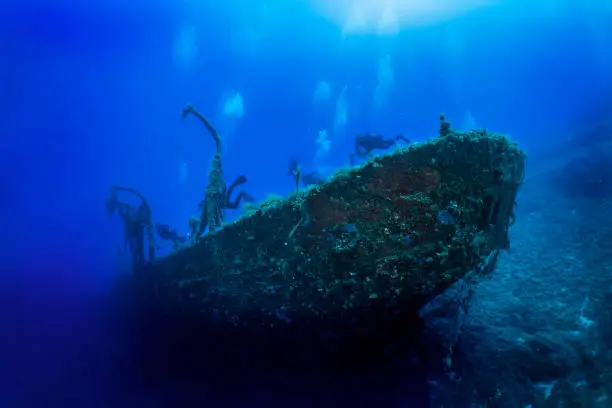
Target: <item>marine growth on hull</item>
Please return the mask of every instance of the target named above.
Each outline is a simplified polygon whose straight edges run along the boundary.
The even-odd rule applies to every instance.
[[[209,233],[193,244],[164,258],[140,266],[134,271],[141,287],[165,314],[199,316],[202,322],[243,330],[267,331],[341,327],[348,324],[357,325],[374,314],[378,319],[403,313],[416,313],[426,302],[469,274],[487,274],[493,271],[499,251],[509,247],[508,230],[513,221],[515,200],[524,175],[525,153],[506,137],[484,131],[453,132],[443,119],[439,138],[399,148],[391,153],[371,159],[359,167],[338,172],[330,179],[284,198],[269,200],[254,206],[240,218]]]

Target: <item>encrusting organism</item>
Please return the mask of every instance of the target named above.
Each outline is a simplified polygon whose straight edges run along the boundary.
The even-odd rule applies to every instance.
[[[199,205],[201,213],[197,229],[195,229],[192,239],[197,240],[204,232],[208,228],[211,232],[221,227],[224,219],[224,209],[237,209],[242,200],[249,202],[254,202],[253,198],[243,191],[239,193],[235,200],[231,200],[231,192],[237,187],[247,182],[247,178],[243,175],[238,176],[228,188],[225,181],[222,165],[222,142],[219,133],[206,117],[190,105],[186,105],[182,112],[183,119],[191,114],[200,120],[214,139],[216,146],[216,151],[212,161],[209,177],[204,199]],[[189,224],[193,224],[192,220]]]
[[[407,143],[411,143],[411,141],[402,135],[399,135],[392,139],[385,139],[382,135],[368,131],[367,133],[355,136],[355,152],[350,155],[350,159],[351,165],[354,165],[355,157],[359,157],[362,158],[367,157],[375,150],[382,150],[387,149],[395,145],[399,141],[401,140]]]

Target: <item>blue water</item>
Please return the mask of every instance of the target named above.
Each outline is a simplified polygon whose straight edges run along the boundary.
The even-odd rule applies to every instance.
[[[420,142],[436,135],[438,114],[443,112],[456,127],[475,126],[509,134],[528,151],[540,152],[566,142],[568,133],[600,119],[612,95],[612,7],[596,2],[505,2],[432,23],[401,28],[396,35],[379,36],[373,33],[343,35],[340,27],[303,1],[190,1],[80,2],[34,0],[1,6],[0,12],[0,149],[2,225],[0,305],[0,407],[117,407],[216,406],[190,385],[174,379],[170,373],[164,384],[142,386],[141,369],[131,355],[147,341],[123,330],[116,317],[124,300],[113,292],[115,278],[129,270],[129,256],[123,245],[123,231],[119,219],[107,216],[103,206],[110,184],[131,185],[148,198],[156,222],[166,223],[184,234],[203,194],[214,147],[196,120],[181,120],[181,108],[189,102],[212,119],[226,139],[224,165],[228,181],[242,173],[249,177],[245,189],[258,200],[292,191],[293,181],[287,174],[288,162],[295,157],[306,169],[328,172],[348,164],[355,134],[372,131],[391,136],[399,134]],[[251,388],[234,406],[256,406],[270,395],[261,396]],[[226,112],[226,101],[240,95],[243,114]],[[320,80],[329,84],[329,97],[315,102],[315,90]],[[338,107],[346,104],[346,122],[338,127]],[[316,143],[319,131],[326,129],[329,144]],[[162,254],[172,249],[165,244]]]

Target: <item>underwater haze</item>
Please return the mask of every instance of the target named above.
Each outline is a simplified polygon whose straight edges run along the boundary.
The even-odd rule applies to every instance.
[[[612,407],[612,298],[612,120],[612,2],[605,0],[404,0],[259,0],[105,1],[29,0],[3,4],[0,10],[2,225],[0,304],[0,407],[12,408],[357,406],[404,407],[563,407]],[[248,180],[241,188],[257,202],[292,193],[296,185],[288,169],[292,161],[322,180],[351,164],[356,136],[374,132],[388,139],[400,135],[414,144],[438,137],[441,113],[457,131],[484,129],[510,136],[529,155],[525,185],[519,197],[511,250],[502,255],[494,277],[481,283],[471,305],[462,352],[453,368],[442,352],[421,368],[427,389],[395,376],[369,388],[355,378],[311,390],[318,398],[307,400],[308,390],[282,382],[261,389],[239,382],[216,393],[213,386],[184,379],[189,375],[157,367],[150,351],[145,365],[141,353],[167,343],[149,324],[133,325],[137,308],[120,283],[131,275],[132,259],[121,218],[105,208],[111,186],[127,186],[146,197],[155,225],[166,225],[182,237],[190,233],[189,217],[198,216],[216,147],[197,119],[181,117],[187,104],[208,117],[221,135],[226,181],[245,175]],[[451,318],[436,316],[427,319],[427,326],[443,339],[455,330]],[[171,255],[174,245],[156,236],[157,258]],[[245,208],[227,209],[227,220],[238,218]],[[147,379],[147,371],[156,371],[155,381]]]

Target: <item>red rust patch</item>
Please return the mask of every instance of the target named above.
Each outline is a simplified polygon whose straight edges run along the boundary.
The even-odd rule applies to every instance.
[[[388,211],[376,197],[382,197],[391,201],[396,205],[398,221],[409,215],[412,219],[411,225],[419,219],[424,217],[425,209],[422,204],[408,201],[401,197],[418,193],[429,193],[437,189],[440,184],[440,174],[438,170],[430,167],[417,168],[406,171],[393,171],[388,168],[372,168],[368,176],[369,180],[365,185],[365,190],[371,199],[356,195],[353,203],[349,199],[330,196],[324,192],[312,197],[309,203],[309,212],[313,229],[320,230],[327,228],[335,224],[351,223],[360,219],[371,220],[381,220],[384,209]],[[352,197],[348,193],[345,197]],[[417,212],[413,211],[416,206]]]

